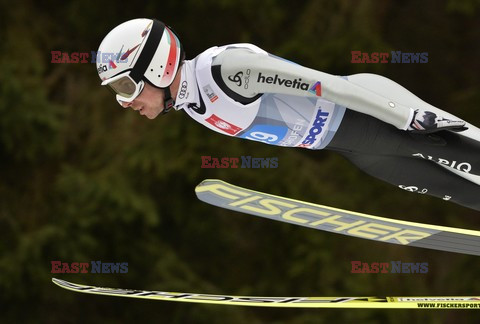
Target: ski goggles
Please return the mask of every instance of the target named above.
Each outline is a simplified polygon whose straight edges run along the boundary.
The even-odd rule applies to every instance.
[[[102,82],[101,85],[107,86],[116,95],[116,99],[118,103],[123,107],[122,103],[127,103],[131,102],[137,98],[141,93],[145,85],[143,80],[140,80],[137,84],[130,75],[130,71],[127,71],[109,79]]]

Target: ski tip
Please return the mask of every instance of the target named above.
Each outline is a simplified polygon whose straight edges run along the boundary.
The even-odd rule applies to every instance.
[[[216,182],[224,183],[224,181],[217,179],[205,179],[201,181],[196,187],[197,187],[207,184],[207,183]]]
[[[71,285],[73,284],[67,281],[55,278],[52,278],[52,282],[58,286],[64,288],[65,288],[70,285]]]
[[[215,184],[221,184],[225,185],[229,183],[226,182],[218,179],[204,179],[194,188],[198,198],[198,193],[202,191],[202,187],[204,187]]]

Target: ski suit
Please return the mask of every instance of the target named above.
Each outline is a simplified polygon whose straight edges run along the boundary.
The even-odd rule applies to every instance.
[[[304,148],[313,150],[328,149],[340,153],[365,172],[407,191],[435,196],[480,211],[480,129],[467,123],[468,130],[458,133],[444,130],[429,134],[415,134],[407,130],[416,108],[432,111],[446,117],[456,117],[426,103],[395,82],[375,74],[359,74],[341,77],[313,70],[272,55],[251,44],[234,44],[210,48],[192,60],[184,62],[175,109],[182,109],[193,119],[218,133],[262,142],[273,145]]]

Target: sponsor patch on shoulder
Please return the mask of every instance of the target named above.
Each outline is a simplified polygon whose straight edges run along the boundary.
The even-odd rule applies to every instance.
[[[234,135],[235,135],[243,129],[239,127],[226,121],[219,117],[214,114],[213,114],[205,120],[207,121],[207,122],[219,129],[229,134]]]

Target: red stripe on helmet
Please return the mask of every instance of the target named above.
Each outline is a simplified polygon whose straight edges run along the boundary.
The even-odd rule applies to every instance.
[[[177,41],[175,35],[167,28],[165,29],[169,34],[171,42],[170,45],[170,49],[164,73],[162,77],[162,83],[166,82],[167,83],[171,83],[175,75],[174,76],[175,68],[176,64],[179,53],[177,46]]]

